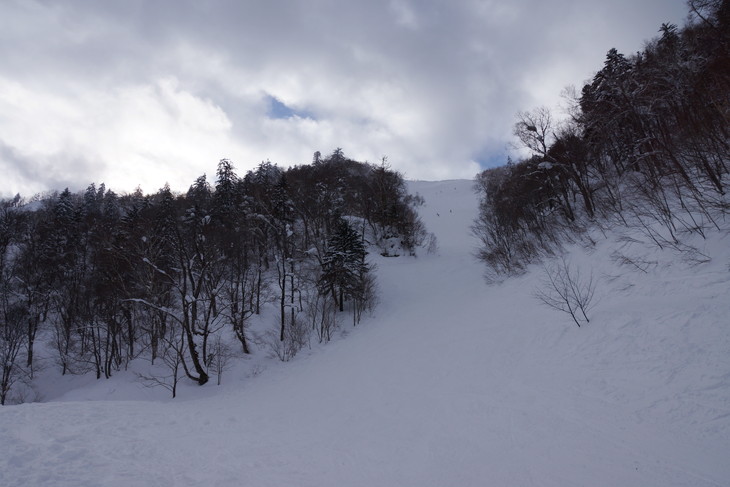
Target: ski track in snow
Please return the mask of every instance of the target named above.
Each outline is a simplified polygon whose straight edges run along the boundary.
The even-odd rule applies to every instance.
[[[209,394],[169,401],[100,401],[40,403],[0,408],[0,485],[5,486],[447,486],[730,486],[730,273],[726,239],[717,245],[715,261],[695,268],[659,266],[646,275],[609,265],[606,249],[570,254],[581,265],[596,266],[601,297],[588,326],[578,329],[566,317],[538,305],[532,295],[536,277],[529,275],[489,287],[483,282],[482,267],[471,255],[477,242],[467,233],[477,209],[470,181],[411,182],[427,201],[420,211],[430,231],[437,233],[440,247],[439,255],[397,259],[375,258],[382,300],[374,315],[342,340],[253,378],[232,378]]]

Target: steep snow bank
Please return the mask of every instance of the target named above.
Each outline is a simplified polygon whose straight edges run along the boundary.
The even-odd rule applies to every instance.
[[[410,183],[427,201],[420,211],[429,229],[438,235],[439,255],[392,259],[376,257],[382,302],[373,316],[348,335],[317,353],[268,370],[254,378],[234,377],[219,388],[205,386],[193,400],[78,402],[34,404],[0,408],[0,485],[82,485],[429,486],[457,485],[626,486],[728,486],[730,439],[730,254],[727,236],[717,234],[699,245],[713,260],[703,264],[684,262],[669,253],[637,248],[621,250],[648,263],[645,273],[617,264],[614,238],[602,239],[594,249],[571,248],[570,261],[598,278],[597,302],[588,325],[578,329],[567,316],[544,307],[532,296],[542,270],[489,288],[482,279],[482,268],[471,255],[476,243],[467,232],[476,211],[476,198],[468,181]]]

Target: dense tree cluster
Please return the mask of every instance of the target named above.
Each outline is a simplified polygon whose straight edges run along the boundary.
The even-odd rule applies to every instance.
[[[730,2],[726,0],[689,0],[692,19],[684,28],[663,24],[659,35],[633,56],[625,56],[611,48],[602,67],[574,98],[570,120],[557,124],[549,110],[543,108],[519,114],[514,134],[532,155],[523,160],[483,172],[476,179],[482,197],[480,213],[473,230],[483,243],[480,254],[493,275],[516,273],[545,254],[553,253],[564,240],[589,223],[606,222],[636,226],[657,246],[680,246],[683,233],[703,233],[728,212],[726,194],[730,155]]]
[[[365,249],[397,235],[404,249],[414,251],[426,235],[414,209],[417,200],[407,194],[403,178],[385,164],[373,165],[347,159],[339,148],[327,158],[316,154],[313,163],[284,170],[267,161],[240,178],[229,160],[220,160],[214,185],[201,175],[185,194],[174,194],[167,186],[148,196],[139,191],[124,196],[92,183],[84,193],[72,194],[68,189],[23,206],[20,197],[0,204],[0,403],[5,403],[16,381],[34,377],[36,340],[51,344],[60,373],[95,373],[97,378],[108,377],[139,356],[167,366],[170,376],[150,375],[142,379],[168,387],[174,395],[179,377],[186,377],[202,385],[224,368],[228,335],[239,344],[241,353],[251,353],[249,320],[267,305],[277,307],[276,330],[268,344],[283,359],[291,358],[312,333],[325,342],[344,313],[352,313],[354,324],[374,301],[374,286]]]

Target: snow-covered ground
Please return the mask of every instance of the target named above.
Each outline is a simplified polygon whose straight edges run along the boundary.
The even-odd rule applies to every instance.
[[[0,486],[200,486],[642,486],[730,486],[730,237],[721,233],[695,243],[712,261],[695,263],[669,252],[632,246],[620,251],[646,263],[646,272],[631,269],[610,256],[618,249],[615,235],[598,238],[595,249],[572,248],[568,258],[578,268],[597,277],[597,304],[587,325],[578,329],[568,316],[547,308],[533,297],[542,269],[499,285],[487,286],[472,253],[476,244],[467,231],[477,211],[470,181],[412,182],[410,188],[426,198],[421,217],[439,239],[440,253],[412,258],[375,258],[382,300],[375,313],[345,337],[287,364],[269,364],[258,376],[232,370],[221,385],[185,386],[176,400],[161,399],[166,392],[141,389],[124,374],[93,383],[50,402],[0,408]]]

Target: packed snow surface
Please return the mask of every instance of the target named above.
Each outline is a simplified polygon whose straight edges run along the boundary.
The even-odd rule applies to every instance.
[[[489,286],[483,278],[483,267],[472,255],[477,243],[468,233],[478,205],[469,181],[413,182],[410,188],[426,198],[420,214],[440,243],[439,254],[394,258],[375,257],[381,300],[375,314],[335,341],[282,365],[270,360],[261,374],[244,373],[242,368],[231,370],[222,385],[184,386],[175,400],[165,399],[166,391],[141,389],[124,373],[44,402],[0,408],[0,485],[5,486],[481,486],[730,486],[730,254],[727,235],[718,232],[693,243],[712,260],[626,244],[619,251],[644,267],[643,272],[619,262],[617,236],[595,234],[595,248],[571,247],[568,260],[597,279],[596,302],[588,324],[578,329],[565,314],[546,308],[533,296],[543,271],[538,265],[525,276]]]

